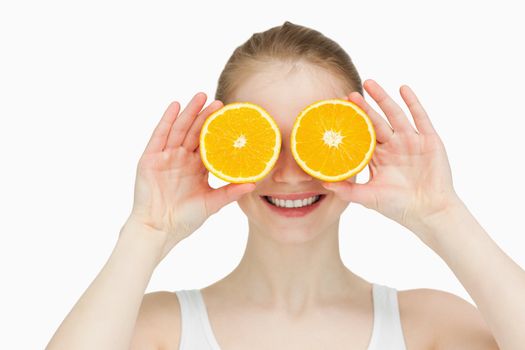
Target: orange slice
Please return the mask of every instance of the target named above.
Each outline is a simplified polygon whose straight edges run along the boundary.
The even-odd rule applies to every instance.
[[[307,173],[314,177],[327,182],[340,181],[351,177],[361,171],[368,163],[372,157],[376,143],[376,135],[371,121],[364,111],[351,101],[340,99],[328,99],[315,102],[303,109],[295,121],[291,134],[291,148],[293,156],[300,167]]]
[[[281,146],[281,135],[275,120],[261,107],[255,104],[247,102],[234,102],[226,105],[213,113],[205,120],[200,133],[200,154],[205,167],[213,174],[219,178],[228,182],[235,183],[255,182],[261,179],[269,173],[277,161]]]

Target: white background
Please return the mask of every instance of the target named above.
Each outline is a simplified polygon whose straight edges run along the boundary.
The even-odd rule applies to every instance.
[[[60,323],[106,262],[114,246],[119,230],[131,210],[136,164],[152,132],[169,103],[175,99],[185,106],[196,92],[204,91],[212,102],[218,77],[231,52],[256,32],[260,32],[288,21],[314,28],[338,42],[351,56],[363,80],[370,78],[377,80],[408,114],[397,89],[406,83],[417,93],[444,142],[450,160],[456,191],[497,244],[521,266],[525,266],[523,215],[525,191],[523,157],[525,56],[522,44],[525,27],[519,2],[504,1],[490,7],[479,2],[380,2],[324,1],[313,4],[267,1],[254,5],[219,2],[122,2],[20,1],[0,4],[0,140],[1,290],[0,309],[1,333],[0,348],[43,349]],[[449,291],[473,301],[443,260],[409,231],[377,213],[352,203],[341,217],[341,254],[346,265],[364,278],[400,289],[433,288]],[[234,202],[209,219],[198,231],[175,247],[155,271],[146,291],[201,288],[221,278],[238,264],[247,238],[247,220]],[[359,183],[368,180],[368,169],[357,178]],[[224,184],[210,174],[213,187]],[[365,98],[381,111],[366,93]]]

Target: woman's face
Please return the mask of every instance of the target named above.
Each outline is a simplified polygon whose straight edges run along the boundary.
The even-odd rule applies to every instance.
[[[342,85],[332,74],[311,65],[302,65],[293,69],[291,65],[280,63],[260,71],[244,80],[230,102],[250,102],[260,105],[272,116],[278,125],[282,138],[281,152],[277,161],[270,173],[256,184],[256,188],[239,199],[238,203],[241,209],[247,216],[251,226],[258,233],[280,242],[292,242],[297,243],[307,241],[330,230],[337,229],[340,216],[349,203],[340,199],[321,185],[321,181],[309,175],[300,168],[293,157],[290,148],[290,134],[295,120],[301,110],[315,101],[331,98],[346,98]],[[298,195],[300,199],[321,195],[321,201],[313,204],[306,214],[295,211],[295,216],[290,216],[293,211],[286,209],[277,209],[264,198],[268,195],[278,199],[291,195]],[[355,182],[355,176],[350,180]]]

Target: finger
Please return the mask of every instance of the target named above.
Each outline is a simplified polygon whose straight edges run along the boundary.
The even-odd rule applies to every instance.
[[[323,182],[322,185],[327,189],[336,193],[336,195],[345,200],[350,202],[354,202],[362,205],[370,209],[376,208],[376,202],[374,193],[371,189],[369,185],[346,181],[340,181],[338,182]]]
[[[239,199],[243,195],[251,191],[256,187],[256,183],[247,183],[239,184],[232,183],[213,190],[206,194],[205,201],[206,211],[209,216],[217,212],[223,207],[228,204],[234,201]]]
[[[408,85],[404,85],[400,87],[400,93],[404,101],[407,105],[410,111],[415,123],[416,127],[421,134],[435,134],[436,132],[427,113],[426,112],[413,91]]]
[[[169,137],[165,149],[179,147],[183,141],[189,128],[198,112],[200,111],[205,103],[207,98],[206,94],[202,92],[198,92],[191,100],[186,107],[176,119],[171,128]]]
[[[349,101],[356,103],[359,107],[365,111],[365,112],[370,118],[374,126],[374,129],[376,133],[376,140],[380,143],[386,143],[390,138],[393,134],[393,130],[385,119],[378,113],[367,103],[359,92],[352,92],[349,96]]]
[[[215,100],[204,109],[195,119],[182,143],[182,146],[190,151],[194,152],[199,145],[200,132],[203,124],[206,119],[213,113],[223,107],[223,103],[219,100]]]
[[[411,132],[416,133],[416,130],[414,129],[403,111],[378,83],[371,79],[367,79],[363,85],[368,93],[377,103],[385,114],[393,128],[394,132]]]
[[[154,130],[146,147],[144,151],[144,154],[159,152],[163,150],[166,144],[169,133],[173,123],[177,116],[180,110],[180,106],[179,102],[175,101],[168,106],[161,119],[159,123]]]

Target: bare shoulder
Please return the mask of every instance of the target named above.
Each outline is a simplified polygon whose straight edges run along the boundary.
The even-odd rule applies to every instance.
[[[434,289],[423,288],[400,291],[398,293],[398,300],[403,330],[408,343],[413,339],[423,336],[428,342],[428,348],[438,350],[452,348],[490,350],[499,349],[488,326],[476,306],[464,299],[450,292]],[[410,344],[406,346],[411,349]]]
[[[159,291],[148,293],[144,295],[139,311],[133,335],[130,350],[154,350],[173,349],[178,348],[180,337],[180,308],[177,296],[174,292],[164,291]]]

